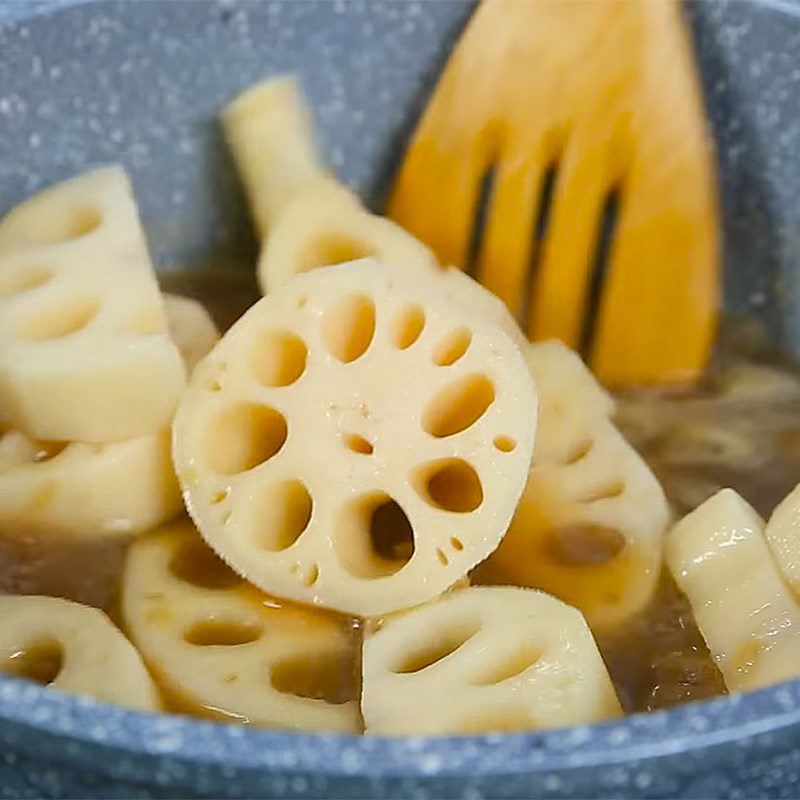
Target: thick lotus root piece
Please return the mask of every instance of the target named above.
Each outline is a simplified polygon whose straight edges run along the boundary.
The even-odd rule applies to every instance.
[[[435,603],[428,604],[389,619],[375,632],[368,635],[364,643],[362,709],[367,733],[395,735],[418,734],[471,734],[500,731],[520,731],[588,723],[621,715],[621,709],[604,664],[589,629],[579,611],[542,592],[508,587],[479,587],[457,591]]]
[[[209,550],[189,521],[183,520],[137,540],[130,549],[123,580],[123,614],[127,630],[150,667],[180,705],[194,712],[226,719],[292,730],[359,732],[354,634],[348,621],[315,609],[284,606],[245,583]]]
[[[614,404],[575,353],[556,341],[528,346],[528,362],[539,392],[540,404],[537,436],[528,483],[506,537],[481,572],[483,581],[509,582],[542,589],[581,609],[594,631],[614,627],[642,609],[652,597],[661,570],[663,533],[669,520],[669,510],[663,491],[650,469],[609,420]]]
[[[128,536],[139,533],[176,516],[183,508],[180,492],[171,462],[169,430],[122,442],[104,444],[44,442],[30,439],[15,431],[0,432],[0,537],[65,535],[71,537]]]
[[[666,560],[676,582],[690,602],[697,624],[730,691],[760,688],[800,675],[800,608],[781,578],[764,537],[764,521],[734,490],[726,489],[715,494],[673,527],[666,539]]]
[[[218,329],[210,315],[201,303],[193,299],[173,294],[164,294],[164,301],[170,336],[177,347],[185,364],[187,374],[191,374],[199,361],[206,356],[220,338]]]
[[[128,180],[121,168],[113,167],[88,173],[50,188],[19,205],[0,221],[0,422],[38,439],[94,442],[119,441],[153,433],[168,424],[184,383],[184,369],[178,352],[168,335],[165,314]]]
[[[39,596],[7,596],[0,596],[0,672],[30,679],[70,694],[90,696],[103,701],[140,710],[158,711],[160,707],[157,691],[136,650],[100,610],[58,598]]]
[[[471,319],[428,286],[405,278],[402,272],[366,260],[305,274],[251,308],[196,370],[175,419],[174,458],[187,504],[203,536],[227,562],[254,584],[273,594],[362,616],[379,615],[427,601],[448,588],[496,548],[511,519],[527,475],[535,428],[536,396],[529,372],[515,344],[493,324]]]
[[[776,508],[770,518],[765,530],[766,539],[779,569],[783,577],[796,599],[800,600],[800,486],[798,484]]]
[[[285,76],[265,80],[246,90],[227,106],[222,117],[227,139],[246,190],[257,229],[264,243],[258,267],[259,281],[264,292],[274,291],[297,274],[316,268],[372,256],[377,260],[425,276],[436,266],[435,258],[429,249],[391,220],[371,214],[362,208],[356,196],[332,178],[324,168],[314,140],[312,115],[295,79]]]
[[[100,444],[51,442],[32,439],[17,431],[0,431],[0,538],[68,536],[72,537],[129,536],[148,530],[173,518],[183,511],[183,504],[171,461],[169,429],[123,442]],[[165,299],[171,336],[181,352],[189,371],[213,346],[220,336],[204,308],[196,301],[168,294]]]

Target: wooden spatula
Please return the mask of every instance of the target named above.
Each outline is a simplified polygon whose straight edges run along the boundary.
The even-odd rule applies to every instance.
[[[694,381],[706,363],[714,331],[718,298],[718,251],[717,208],[713,159],[689,38],[678,3],[672,0],[483,0],[458,43],[412,141],[391,198],[389,214],[434,249],[441,261],[467,269],[505,301],[534,340],[556,338],[585,351],[596,374],[607,384],[679,384]],[[607,261],[602,275],[596,275],[599,250]],[[611,209],[617,208],[611,234],[608,230]]]

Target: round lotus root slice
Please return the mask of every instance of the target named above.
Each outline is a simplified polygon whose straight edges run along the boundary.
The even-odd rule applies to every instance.
[[[160,706],[157,690],[138,653],[101,610],[62,599],[49,597],[4,595],[0,600],[0,672],[32,680],[70,694],[90,696],[103,701],[139,710],[158,711]]]
[[[536,382],[540,400],[538,430],[529,478],[514,518],[499,548],[480,569],[480,582],[510,583],[540,588],[579,608],[596,632],[614,628],[642,609],[651,600],[661,571],[663,535],[671,517],[666,499],[655,475],[609,420],[614,402],[599,385],[576,353],[557,341],[527,346],[528,363]]]
[[[448,588],[496,548],[510,521],[526,479],[536,424],[536,394],[527,366],[514,343],[490,322],[468,319],[460,308],[443,301],[434,290],[370,259],[305,274],[252,307],[199,366],[182,401],[174,424],[173,455],[188,508],[203,536],[223,558],[250,581],[272,594],[361,616],[379,615],[425,602]]]
[[[207,716],[279,728],[314,731],[359,732],[361,727],[357,699],[356,641],[351,621],[317,609],[283,605],[246,583],[208,548],[189,521],[183,520],[137,540],[131,547],[124,574],[122,607],[126,628],[142,655],[179,706]]]
[[[542,592],[511,587],[476,587],[455,592],[445,598],[387,619],[377,631],[367,633],[363,648],[363,680],[362,709],[366,733],[379,735],[435,735],[522,731],[594,722],[621,715],[620,705],[603,661],[588,626],[579,611]]]

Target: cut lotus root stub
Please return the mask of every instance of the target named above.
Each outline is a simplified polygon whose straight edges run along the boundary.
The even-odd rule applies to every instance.
[[[245,89],[224,107],[221,119],[225,135],[247,195],[251,213],[260,237],[266,239],[276,216],[290,200],[308,185],[326,174],[322,159],[314,137],[312,113],[294,76],[284,75],[265,79]]]
[[[730,488],[717,493],[675,525],[666,540],[666,559],[675,581],[689,600],[699,628],[729,690],[734,691],[761,688],[800,675],[800,607],[783,581],[764,538],[764,523],[755,510]]]
[[[123,580],[123,614],[127,630],[148,664],[181,706],[203,715],[285,729],[340,732],[360,731],[355,636],[349,621],[318,609],[284,606],[252,587],[227,567],[205,544],[189,521],[183,520],[136,541],[130,549]]]
[[[367,212],[354,194],[339,183],[325,170],[314,140],[312,114],[294,77],[281,76],[264,80],[244,91],[227,106],[222,116],[226,137],[246,189],[253,217],[264,244],[259,261],[259,282],[264,292],[273,291],[298,274],[312,269],[371,256],[382,262],[424,275],[436,267],[435,257],[427,247],[391,220]]]
[[[28,679],[71,694],[90,696],[103,701],[140,710],[160,711],[160,703],[155,686],[136,650],[100,610],[58,598],[39,596],[9,596],[0,596],[0,672]]]
[[[556,341],[528,346],[528,362],[537,385],[540,402],[537,436],[528,483],[505,539],[480,572],[480,582],[515,583],[542,589],[581,609],[594,631],[611,629],[641,610],[653,595],[661,569],[663,533],[669,520],[669,510],[663,491],[650,469],[609,420],[614,404],[575,353]]]
[[[368,634],[363,647],[363,683],[362,706],[366,733],[394,735],[461,734],[521,731],[588,723],[619,716],[621,709],[608,674],[589,629],[579,611],[542,592],[508,587],[480,587],[466,589],[387,620],[376,633]]]
[[[514,343],[491,323],[470,319],[428,285],[411,282],[396,270],[365,260],[305,274],[251,308],[196,370],[177,413],[174,428],[174,459],[187,504],[203,536],[242,576],[273,594],[362,616],[382,614],[428,601],[458,580],[496,548],[511,519],[527,475],[536,421],[536,397],[529,371]]]
[[[0,422],[38,439],[89,442],[119,441],[153,433],[168,424],[184,382],[184,370],[179,353],[168,335],[165,313],[128,180],[120,167],[95,171],[54,186],[19,205],[0,221]]]

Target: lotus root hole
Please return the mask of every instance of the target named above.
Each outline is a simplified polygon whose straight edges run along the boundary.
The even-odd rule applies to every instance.
[[[302,654],[281,659],[272,665],[270,671],[270,680],[274,689],[281,693],[309,699],[318,700],[335,705],[346,703],[357,699],[356,665],[351,652],[339,652]]]
[[[276,331],[270,330],[262,332],[255,344],[252,354],[252,367],[254,375],[261,384],[267,387],[283,387],[291,385],[299,379],[305,370],[307,358],[307,348],[303,340],[296,335],[287,331]]]
[[[222,387],[222,383],[221,379],[227,367],[226,362],[215,362],[209,365],[207,372],[207,376],[204,381],[204,385],[207,391],[214,393],[221,391]]]
[[[0,665],[0,671],[13,676],[30,680],[44,686],[52,684],[61,672],[64,664],[64,651],[62,645],[54,640],[46,640],[34,643],[10,654]]]
[[[385,577],[395,574],[405,566],[412,558],[415,548],[413,527],[402,507],[389,496],[381,492],[372,492],[350,501],[341,512],[336,524],[335,539],[336,552],[342,567],[355,577],[369,579]]]
[[[51,281],[54,276],[53,271],[36,265],[24,265],[0,270],[0,298],[26,292],[44,285]]]
[[[567,455],[564,460],[565,464],[570,465],[576,464],[585,458],[591,451],[594,445],[593,440],[587,439],[578,442]]]
[[[500,435],[494,438],[493,444],[498,451],[505,453],[509,453],[514,451],[516,447],[516,442],[512,437]]]
[[[347,296],[326,311],[323,326],[323,337],[330,353],[340,362],[349,363],[356,360],[366,352],[373,340],[375,329],[375,306],[373,300],[366,295],[358,293]]]
[[[206,430],[206,457],[211,469],[220,474],[229,475],[249,470],[265,462],[277,454],[285,443],[288,433],[287,424],[283,415],[266,405],[242,401],[219,411]]]
[[[302,584],[307,587],[314,586],[319,578],[319,566],[315,563],[309,566],[302,574],[300,579]]]
[[[438,625],[426,630],[418,635],[416,641],[408,647],[396,664],[391,667],[391,671],[396,674],[413,674],[429,668],[452,655],[477,634],[481,627],[480,621],[475,619],[465,619]]]
[[[18,327],[18,332],[21,337],[29,341],[46,341],[64,338],[78,332],[83,329],[94,319],[101,307],[100,299],[89,297],[76,297],[62,300],[58,304],[52,303],[40,308],[22,320]]]
[[[376,251],[375,247],[365,242],[338,232],[329,232],[321,235],[311,242],[302,254],[299,260],[300,268],[296,271],[304,272],[321,267],[339,264],[375,255]]]
[[[438,391],[428,403],[423,415],[423,427],[427,433],[438,438],[444,438],[461,432],[472,426],[484,415],[495,399],[495,390],[491,381],[484,375],[474,374],[457,379]]]
[[[259,626],[249,623],[229,620],[213,619],[208,619],[196,623],[184,633],[184,640],[190,644],[200,646],[232,646],[249,644],[259,639],[262,634],[262,630]]]
[[[86,235],[97,229],[103,220],[99,210],[92,206],[70,202],[53,203],[49,202],[33,203],[30,211],[32,224],[28,227],[26,234],[30,239],[40,244],[53,244],[76,239]]]
[[[217,505],[223,502],[228,498],[230,493],[228,488],[216,491],[212,496],[211,501],[212,505]]]
[[[472,332],[467,328],[462,327],[449,332],[438,344],[433,352],[433,362],[438,366],[449,366],[454,364],[463,357],[472,341]]]
[[[205,589],[231,589],[242,583],[242,578],[234,572],[206,545],[198,539],[185,541],[175,550],[168,564],[169,571],[176,578],[190,585]]]
[[[622,495],[625,490],[625,484],[621,481],[614,481],[601,485],[588,491],[579,498],[579,502],[590,503],[607,499],[613,499]]]
[[[391,331],[392,343],[398,350],[405,350],[412,346],[420,337],[424,329],[426,319],[424,311],[419,305],[412,304],[406,306],[399,311],[394,318]]]
[[[290,479],[268,485],[255,505],[251,520],[255,543],[264,550],[278,552],[286,549],[295,543],[308,527],[313,512],[313,501],[305,485],[300,480]]]
[[[625,538],[617,529],[607,526],[589,523],[577,523],[556,528],[549,533],[549,554],[559,563],[569,566],[598,566],[609,562],[621,553],[626,544]]]
[[[347,433],[342,436],[345,446],[351,451],[363,455],[371,455],[374,451],[374,447],[367,439],[360,435],[355,433]]]
[[[468,513],[476,510],[483,502],[483,489],[479,476],[473,467],[464,460],[457,458],[449,458],[426,464],[419,468],[414,483],[421,497],[436,508],[455,513]]]
[[[61,454],[69,445],[69,442],[62,442],[37,440],[36,445],[37,449],[33,457],[34,463],[40,463],[49,461]]]
[[[525,672],[539,661],[544,654],[543,648],[536,645],[527,645],[500,656],[493,655],[491,660],[486,669],[471,681],[472,685],[479,686],[491,686],[513,678]]]

